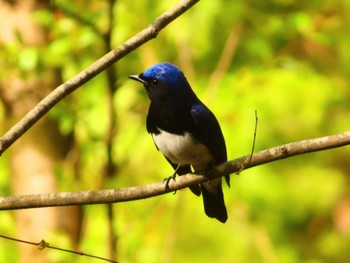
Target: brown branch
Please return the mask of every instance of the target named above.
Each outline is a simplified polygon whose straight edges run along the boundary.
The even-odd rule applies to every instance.
[[[183,0],[159,17],[146,28],[122,44],[122,45],[106,54],[95,62],[69,80],[59,86],[41,101],[18,122],[0,139],[0,155],[9,147],[30,128],[54,106],[61,100],[79,87],[125,56],[146,42],[156,37],[160,30],[161,30],[199,1],[200,0]]]
[[[0,210],[7,210],[56,206],[81,205],[91,204],[114,203],[143,199],[163,194],[184,188],[207,180],[206,176],[200,175],[188,174],[177,178],[176,181],[171,180],[169,183],[169,190],[166,190],[164,184],[160,182],[142,186],[117,189],[90,191],[55,193],[44,194],[26,195],[14,197],[0,197]],[[245,169],[297,155],[339,147],[350,144],[350,131],[339,134],[313,139],[290,143],[261,151],[253,155],[250,161],[245,167]],[[220,177],[228,173],[234,173],[240,170],[242,166],[246,164],[251,155],[247,155],[214,167],[212,171],[212,178]]]

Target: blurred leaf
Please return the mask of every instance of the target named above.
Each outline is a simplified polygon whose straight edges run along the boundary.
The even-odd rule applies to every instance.
[[[37,49],[33,47],[28,47],[24,49],[19,53],[19,60],[18,62],[19,68],[25,72],[34,70],[38,64],[39,58],[39,53]]]

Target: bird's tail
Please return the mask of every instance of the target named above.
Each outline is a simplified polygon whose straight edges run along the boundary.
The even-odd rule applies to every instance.
[[[215,218],[220,221],[220,222],[225,223],[228,217],[226,208],[225,206],[223,192],[221,184],[221,178],[218,178],[201,184],[201,190],[202,190],[204,206],[205,212],[208,217]]]

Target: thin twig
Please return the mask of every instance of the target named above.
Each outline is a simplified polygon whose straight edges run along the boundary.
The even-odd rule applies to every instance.
[[[101,257],[89,254],[87,254],[81,251],[80,252],[68,249],[59,248],[59,247],[52,246],[44,240],[42,240],[39,242],[33,242],[15,238],[10,237],[3,235],[0,234],[0,238],[2,238],[30,245],[33,245],[38,247],[38,249],[42,250],[46,248],[54,249],[57,250],[70,253],[88,257],[105,261],[114,263],[118,263],[119,262],[115,261]]]
[[[200,0],[183,0],[159,17],[146,28],[125,42],[117,48],[111,51],[99,59],[69,80],[62,84],[54,90],[31,110],[6,133],[0,140],[0,155],[7,149],[30,128],[53,107],[66,96],[110,66],[146,42],[156,37],[159,32],[170,23],[199,1]]]
[[[253,139],[252,147],[250,156],[246,163],[242,165],[241,169],[237,172],[235,173],[238,174],[242,171],[248,166],[252,159],[255,149],[256,141],[257,131],[258,123],[258,119],[257,110],[255,110],[255,126],[254,130]]]
[[[142,186],[117,189],[90,191],[55,193],[28,195],[4,197],[0,197],[0,210],[7,210],[44,207],[95,204],[124,202],[129,201],[143,199],[171,192],[202,182],[208,179],[203,175],[189,174],[178,177],[176,181],[172,180],[169,182],[167,190],[162,182]],[[286,144],[258,152],[253,155],[249,164],[245,166],[245,169],[297,155],[339,147],[350,144],[350,131],[340,134],[328,136]],[[244,163],[250,158],[250,154],[219,165],[213,168],[211,175],[212,179],[239,171]]]

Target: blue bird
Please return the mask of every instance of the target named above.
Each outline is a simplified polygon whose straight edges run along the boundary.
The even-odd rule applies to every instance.
[[[181,70],[175,66],[166,62],[157,64],[138,75],[132,75],[128,78],[141,82],[144,86],[151,102],[148,113],[146,124],[147,130],[152,136],[157,149],[162,153],[175,170],[174,174],[181,175],[192,172],[191,165],[195,171],[209,171],[213,166],[227,161],[227,155],[225,141],[219,123],[214,115],[199,99],[191,88],[186,78]],[[221,178],[218,178],[190,187],[191,191],[199,196],[202,192],[205,212],[208,217],[215,218],[224,223],[228,219],[221,183]],[[225,178],[228,185],[230,185],[228,174]]]

